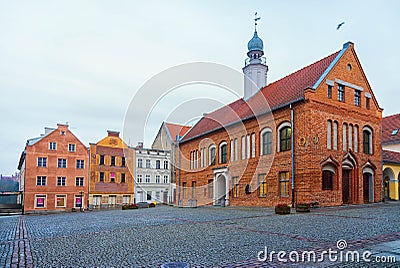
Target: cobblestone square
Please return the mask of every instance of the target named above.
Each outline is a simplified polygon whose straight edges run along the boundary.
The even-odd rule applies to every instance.
[[[169,262],[186,262],[192,267],[282,267],[288,266],[306,267],[353,267],[355,263],[308,262],[304,263],[285,263],[262,261],[257,260],[258,253],[266,248],[271,251],[295,251],[314,250],[318,252],[331,248],[337,250],[337,241],[342,239],[347,242],[347,248],[353,250],[370,250],[375,256],[396,255],[397,263],[359,263],[358,266],[369,267],[400,267],[399,253],[400,227],[400,207],[396,202],[365,205],[313,209],[311,213],[293,213],[289,215],[276,215],[272,209],[254,208],[219,208],[215,207],[199,208],[180,208],[161,206],[155,208],[132,210],[115,210],[43,215],[15,216],[5,216],[0,218],[0,267],[158,267]]]

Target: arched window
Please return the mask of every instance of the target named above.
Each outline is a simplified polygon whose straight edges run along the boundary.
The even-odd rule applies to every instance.
[[[347,123],[343,124],[342,137],[342,146],[343,151],[347,151],[347,124],[345,124]]]
[[[260,134],[261,139],[260,140],[260,154],[263,155],[271,154],[272,152],[272,130],[269,128],[265,128],[267,129],[263,129]]]
[[[290,123],[287,122],[282,124],[281,125],[278,129],[279,141],[279,151],[281,152],[291,150],[291,127]]]
[[[227,144],[226,142],[222,142],[219,147],[219,162],[222,164],[227,163]]]
[[[327,149],[332,149],[332,121],[330,120],[328,120],[327,131]]]
[[[371,128],[367,127],[364,127],[363,130],[363,152],[366,154],[372,154],[372,133],[373,133]]]
[[[256,140],[255,133],[252,133],[251,136],[251,157],[254,158],[256,154]]]
[[[216,147],[215,145],[211,145],[209,148],[209,165],[214,165],[216,164],[215,160],[216,156]]]

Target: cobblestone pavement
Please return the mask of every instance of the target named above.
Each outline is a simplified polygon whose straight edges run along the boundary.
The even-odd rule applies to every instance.
[[[400,203],[394,203],[314,209],[311,213],[293,213],[289,215],[275,215],[272,209],[252,208],[177,208],[161,206],[154,208],[121,211],[122,210],[22,216],[0,217],[0,267],[159,267],[166,262],[187,262],[193,267],[375,267],[400,267]],[[277,251],[296,251],[300,255],[306,251],[314,251],[318,254],[329,249],[338,250],[336,242],[341,239],[348,243],[342,251],[349,250],[362,253],[368,250],[372,252],[372,262],[330,262],[326,260],[322,262],[277,262]],[[257,256],[260,251],[265,251],[266,246],[269,253],[276,251],[274,261],[258,261]],[[375,263],[376,256],[397,256],[397,263]]]

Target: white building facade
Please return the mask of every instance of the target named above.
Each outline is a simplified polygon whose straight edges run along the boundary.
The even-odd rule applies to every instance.
[[[172,194],[170,190],[171,172],[170,151],[153,149],[149,149],[143,148],[142,142],[134,148],[135,152],[135,193],[135,202],[154,202],[167,204],[172,198]]]

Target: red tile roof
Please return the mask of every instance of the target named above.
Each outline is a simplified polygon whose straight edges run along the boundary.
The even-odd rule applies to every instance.
[[[167,130],[168,128],[169,133],[171,136],[174,142],[176,142],[176,138],[178,135],[182,137],[188,132],[191,127],[190,126],[186,126],[177,124],[169,123],[166,122]]]
[[[398,152],[391,151],[385,150],[382,151],[383,158],[383,162],[387,164],[388,163],[395,163],[400,164],[400,153]]]
[[[394,115],[388,116],[383,118],[382,123],[382,142],[384,145],[387,144],[400,143],[400,114],[396,114]],[[398,131],[397,132],[394,130],[398,129]]]
[[[304,90],[313,86],[324,73],[340,52],[339,51],[316,62],[281,79],[268,85],[262,89],[255,95],[246,102],[243,98],[229,104],[204,116],[185,136],[182,141],[183,142],[203,135],[254,116],[259,114],[278,109],[297,101],[304,99]]]

